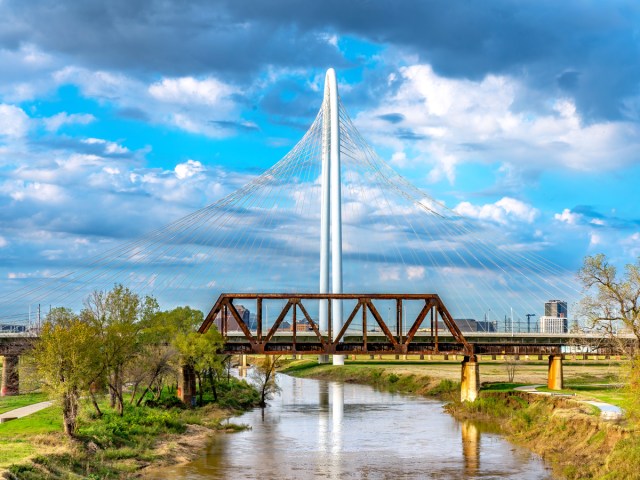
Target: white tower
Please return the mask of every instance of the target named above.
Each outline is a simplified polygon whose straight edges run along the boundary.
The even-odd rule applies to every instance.
[[[331,262],[331,293],[342,293],[342,258],[341,205],[340,140],[337,81],[334,69],[330,68],[326,72],[323,105],[323,126],[322,171],[321,180],[322,184],[321,217],[320,286],[319,293],[329,293],[329,266]],[[343,326],[342,305],[341,300],[332,300],[332,332],[335,337]],[[320,300],[319,309],[319,322],[321,331],[326,332],[328,328],[327,302]],[[344,365],[344,359],[342,355],[333,355],[333,365]],[[320,362],[328,361],[327,357],[321,356]]]

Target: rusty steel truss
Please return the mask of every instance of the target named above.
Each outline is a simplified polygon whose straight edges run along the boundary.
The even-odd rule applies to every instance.
[[[287,293],[229,293],[220,295],[198,331],[205,333],[214,323],[225,338],[225,352],[230,353],[277,354],[358,354],[459,353],[469,356],[473,355],[473,346],[466,340],[438,295],[434,294],[309,294]],[[332,300],[357,301],[356,305],[350,313],[339,332],[332,332]],[[321,332],[317,321],[310,316],[304,302],[326,302],[328,313],[328,331]],[[256,302],[256,328],[252,331],[242,317],[234,304],[236,300],[251,300]],[[287,300],[271,327],[263,324],[263,303],[270,300]],[[406,301],[417,301],[423,304],[417,317],[411,321],[411,327],[404,334],[402,326],[405,312],[404,305]],[[395,325],[387,325],[375,305],[376,301],[395,301]],[[454,339],[444,344],[439,341],[438,318],[442,321]],[[231,316],[241,331],[240,337],[229,335],[228,324]],[[361,315],[361,331],[354,335],[352,325],[357,314]],[[290,319],[291,329],[284,331],[280,328],[286,318]],[[308,332],[299,332],[299,324],[305,325]],[[429,326],[421,329],[425,319]],[[421,336],[416,337],[420,328]]]

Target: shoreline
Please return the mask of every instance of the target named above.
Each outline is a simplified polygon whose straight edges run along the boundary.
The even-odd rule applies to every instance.
[[[134,435],[125,441],[105,440],[99,436],[80,435],[72,440],[59,431],[30,437],[26,436],[22,441],[34,445],[31,454],[0,469],[0,478],[10,479],[27,478],[70,478],[79,475],[100,478],[144,478],[147,474],[165,467],[188,463],[205,454],[208,445],[214,435],[244,430],[248,426],[233,423],[232,419],[246,411],[209,405],[195,409],[172,411],[153,409],[147,411],[148,416],[142,418],[143,423],[154,422],[154,435],[150,430],[141,444]],[[113,415],[114,422],[126,421]],[[116,430],[121,423],[115,423]]]
[[[492,423],[506,439],[539,455],[547,462],[558,478],[575,479],[595,478],[620,479],[640,478],[640,474],[633,461],[619,462],[640,449],[640,441],[632,430],[618,424],[602,420],[594,408],[571,399],[537,395],[519,391],[481,391],[478,400],[472,403],[460,403],[459,398],[459,383],[426,375],[408,374],[401,372],[403,364],[370,365],[351,365],[350,368],[295,362],[282,369],[281,373],[294,376],[364,384],[387,391],[437,398],[447,403],[444,409],[456,419]]]

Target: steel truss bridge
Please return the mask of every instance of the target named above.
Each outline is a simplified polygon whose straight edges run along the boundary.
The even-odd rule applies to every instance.
[[[220,295],[198,331],[203,334],[214,324],[225,338],[224,351],[230,354],[267,354],[274,355],[291,354],[310,355],[333,354],[358,355],[457,354],[470,357],[480,354],[501,355],[549,355],[561,353],[562,347],[588,346],[590,353],[609,355],[621,354],[621,342],[635,343],[633,335],[620,335],[612,340],[596,334],[532,334],[496,332],[461,332],[438,294],[312,294],[290,293],[233,293]],[[332,330],[332,303],[340,301],[357,301],[338,333]],[[310,316],[308,305],[319,301],[326,305],[329,318],[327,331],[321,333],[317,321]],[[256,309],[255,325],[246,324],[234,301],[255,301]],[[265,325],[264,308],[266,301],[280,301],[276,319],[271,325]],[[376,304],[383,301],[395,303],[393,322],[385,322]],[[406,303],[417,301],[420,305],[419,313],[413,318],[406,318]],[[286,329],[281,328],[286,319],[291,327]],[[229,330],[230,322],[235,327]]]

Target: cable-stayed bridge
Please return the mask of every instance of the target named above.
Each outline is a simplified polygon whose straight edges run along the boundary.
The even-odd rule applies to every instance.
[[[270,318],[257,306],[259,321],[254,335],[248,325],[242,332],[253,346],[263,327],[267,332],[266,344],[282,333],[277,330],[283,321],[293,322],[293,344],[296,349],[296,314],[301,304],[289,300],[301,291],[325,296],[305,304],[304,317],[323,349],[311,349],[308,353],[333,354],[337,364],[350,329],[362,332],[362,341],[367,345],[367,313],[384,335],[383,343],[389,343],[396,354],[418,339],[427,314],[437,330],[438,316],[455,340],[443,348],[434,335],[422,351],[452,348],[472,359],[475,350],[458,330],[454,319],[510,318],[512,331],[515,319],[541,310],[545,301],[557,297],[572,302],[579,293],[572,274],[538,254],[537,245],[521,241],[509,228],[464,217],[411,184],[380,158],[355,127],[339,97],[334,71],[329,69],[321,108],[301,140],[276,164],[233,193],[142,237],[116,245],[97,256],[79,261],[75,268],[41,278],[16,279],[20,286],[0,294],[0,318],[16,318],[30,308],[56,306],[80,309],[83,301],[93,290],[107,290],[118,282],[139,293],[154,295],[165,305],[189,305],[206,310],[218,299],[201,330],[208,328],[218,314],[225,322],[228,314],[217,308],[223,298],[232,298],[224,307],[233,307],[233,298],[262,296],[254,292],[287,292],[272,298],[281,313]],[[391,294],[390,301],[407,300],[394,311],[395,335],[389,328],[392,306],[388,307],[386,323],[384,308],[375,308],[372,297]],[[350,311],[349,301],[357,302],[359,307]],[[223,292],[239,292],[227,297]]]
[[[454,318],[476,318],[501,323],[505,317],[511,326],[527,314],[541,312],[545,301],[557,297],[571,303],[579,294],[573,274],[539,255],[537,244],[526,244],[506,226],[465,218],[412,185],[380,158],[358,131],[338,96],[336,85],[334,93],[325,88],[325,98],[314,121],[298,143],[279,162],[241,188],[215,202],[139,238],[115,245],[98,256],[78,260],[71,268],[43,276],[24,274],[12,279],[13,288],[0,292],[0,324],[3,318],[34,321],[39,304],[43,318],[50,306],[67,306],[79,310],[90,291],[109,289],[119,282],[137,292],[156,296],[163,306],[188,304],[206,311],[220,293],[262,291],[325,293],[354,292],[438,293]],[[331,173],[339,179],[330,193],[325,190],[334,183],[325,181],[323,168],[332,165],[334,156],[340,159]],[[313,316],[323,318],[323,312],[313,311]]]

